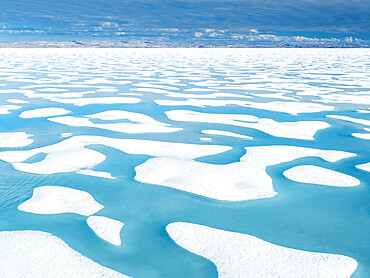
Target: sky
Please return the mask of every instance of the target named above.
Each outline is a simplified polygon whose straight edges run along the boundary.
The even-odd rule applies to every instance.
[[[109,0],[0,0],[0,41],[47,40],[67,41],[74,40],[112,40],[117,41],[140,40],[175,42],[234,42],[238,43],[249,42],[323,42],[328,41],[350,43],[362,43],[370,40],[370,0],[216,0]]]

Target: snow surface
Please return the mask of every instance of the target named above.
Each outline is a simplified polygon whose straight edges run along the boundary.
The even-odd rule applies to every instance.
[[[357,186],[361,183],[359,180],[351,176],[342,173],[316,166],[310,165],[302,165],[300,166],[296,166],[287,170],[283,173],[288,179],[299,182],[316,184],[329,186],[346,187],[350,187]]]
[[[325,117],[330,118],[337,119],[345,121],[359,124],[366,125],[370,126],[370,120],[360,119],[346,116],[336,115],[328,115]]]
[[[131,133],[140,133],[163,132],[175,132],[183,129],[181,128],[173,128],[168,124],[157,121],[148,116],[143,114],[130,112],[119,110],[110,110],[106,111],[81,118],[69,116],[52,118],[48,119],[50,121],[71,126],[86,127],[92,127],[104,129],[113,131]],[[131,121],[128,123],[123,122],[121,123],[105,123],[97,124],[92,122],[91,119],[99,119],[107,121],[114,120],[126,120]]]
[[[32,135],[24,132],[3,132],[5,133],[0,133],[0,148],[4,148],[23,147],[32,144],[35,140],[28,138],[34,135]]]
[[[114,245],[120,246],[121,245],[121,241],[120,234],[121,230],[124,225],[125,224],[120,221],[119,221],[102,216],[91,216],[86,219],[87,223],[90,227],[99,237],[108,242]]]
[[[232,132],[225,131],[219,130],[202,130],[201,133],[211,135],[215,135],[226,136],[240,138],[250,140],[254,139],[252,137],[239,134]]]
[[[180,246],[191,252],[206,258],[213,262],[217,266],[218,277],[223,278],[256,277],[290,277],[294,278],[301,277],[343,278],[348,277],[357,269],[357,261],[347,256],[340,255],[303,251],[284,247],[267,242],[251,235],[226,231],[191,223],[176,222],[167,225],[166,229],[171,238]]]
[[[77,278],[84,277],[99,278],[103,277],[116,278],[127,278],[127,276],[100,265],[71,248],[63,241],[57,237],[45,232],[39,231],[4,231],[0,232],[0,277],[21,277],[28,278],[35,277],[66,278]]]
[[[370,140],[370,128],[365,128],[363,129],[369,133],[352,133],[352,136],[363,139],[368,140]]]
[[[356,165],[356,168],[369,172],[370,172],[370,162],[367,163],[358,165]]]
[[[119,97],[101,97],[97,98],[68,98],[52,99],[53,101],[66,104],[72,104],[76,106],[83,106],[93,104],[124,104],[137,103],[141,101],[139,98]]]
[[[95,200],[89,193],[83,191],[65,187],[55,186],[42,186],[34,189],[32,197],[18,206],[19,210],[31,213],[42,214],[74,213],[87,216],[95,213],[104,207]]]
[[[115,179],[116,178],[112,176],[111,173],[100,171],[96,171],[88,169],[84,170],[80,170],[76,173],[91,176],[105,178],[111,179]]]
[[[204,163],[179,157],[175,158],[166,157],[156,158],[152,158],[135,168],[136,173],[135,180],[142,182],[175,188],[184,191],[219,200],[232,201],[240,201],[252,199],[269,198],[278,194],[274,191],[271,177],[266,173],[266,167],[294,160],[303,157],[316,156],[321,158],[330,162],[335,162],[344,158],[355,156],[355,154],[340,151],[324,150],[290,146],[260,146],[258,147],[246,147],[247,153],[241,157],[240,162],[237,162],[224,165],[219,165]]]
[[[218,114],[204,113],[186,110],[173,110],[165,112],[167,117],[172,120],[177,121],[209,123],[214,123],[237,126],[256,129],[276,137],[292,138],[297,139],[314,140],[314,136],[317,131],[330,127],[328,123],[320,121],[305,121],[283,122],[278,122],[271,119],[264,118],[260,118],[251,115],[233,114]]]
[[[62,108],[50,107],[48,108],[41,108],[32,110],[28,110],[23,112],[18,116],[21,118],[32,118],[47,117],[63,115],[72,112],[70,111]]]
[[[180,157],[186,159],[192,159],[200,157],[224,152],[232,148],[228,146],[210,145],[203,145],[163,142],[146,140],[126,139],[115,139],[106,137],[94,136],[74,136],[56,144],[34,149],[23,151],[8,151],[0,152],[0,159],[13,164],[14,168],[20,171],[39,174],[48,174],[70,172],[92,168],[105,160],[106,156],[97,151],[86,148],[87,145],[99,144],[114,148],[123,152],[133,154],[143,154],[158,157]],[[46,157],[39,162],[29,163],[24,162],[29,158],[39,153],[46,153]]]
[[[18,99],[8,99],[5,101],[9,103],[20,104],[28,104],[29,102],[29,101]]]
[[[326,111],[330,111],[334,110],[335,106],[331,106],[313,103],[299,102],[277,101],[273,101],[271,102],[259,103],[253,102],[249,103],[249,106],[253,108],[265,110],[272,111],[287,113],[295,115],[302,113],[313,113]]]
[[[3,114],[11,114],[11,110],[17,110],[22,108],[21,106],[15,105],[2,105],[4,106],[0,106],[0,115]]]

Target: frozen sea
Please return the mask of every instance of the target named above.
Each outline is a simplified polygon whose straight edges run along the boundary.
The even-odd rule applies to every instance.
[[[370,50],[364,49],[0,49],[0,277],[301,277],[370,277]]]

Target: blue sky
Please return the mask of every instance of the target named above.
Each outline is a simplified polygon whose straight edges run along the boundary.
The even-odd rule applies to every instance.
[[[88,39],[111,40],[125,40],[136,39],[187,42],[191,41],[208,42],[285,41],[336,41],[357,42],[370,39],[370,0],[281,0],[215,0],[211,1],[199,0],[176,1],[170,0],[64,0],[0,0],[0,41],[35,40],[77,40]]]

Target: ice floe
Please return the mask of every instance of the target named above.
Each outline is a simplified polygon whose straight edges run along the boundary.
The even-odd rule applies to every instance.
[[[370,120],[360,119],[346,116],[336,115],[327,115],[326,117],[330,118],[337,119],[345,121],[359,124],[366,125],[370,126]]]
[[[116,178],[112,176],[111,173],[107,172],[99,171],[89,170],[91,169],[88,169],[84,170],[80,170],[76,172],[79,174],[81,174],[91,176],[105,178],[111,179],[115,179]]]
[[[121,244],[121,239],[120,234],[121,230],[124,225],[125,224],[120,221],[119,221],[102,216],[89,216],[86,221],[87,223],[90,227],[99,237],[108,242],[115,245],[120,246]]]
[[[369,172],[370,172],[370,162],[368,163],[357,165],[356,164],[356,168]]]
[[[5,277],[47,277],[70,278],[88,277],[95,278],[107,277],[114,278],[127,278],[129,277],[99,264],[84,256],[70,247],[63,241],[59,238],[48,233],[40,231],[27,231],[4,231],[0,232],[0,276]]]
[[[363,139],[370,140],[370,128],[364,128],[365,131],[367,131],[367,133],[352,133],[352,136]]]
[[[240,138],[245,139],[251,140],[253,139],[252,137],[239,134],[232,132],[225,131],[219,130],[202,130],[201,133],[211,135],[216,135],[232,137]]]
[[[28,104],[29,102],[29,101],[18,99],[8,99],[5,101],[9,103],[20,104]]]
[[[18,206],[19,210],[31,213],[42,214],[74,213],[87,216],[91,215],[102,209],[104,207],[95,200],[89,193],[80,190],[58,186],[42,186],[34,189],[32,197]]]
[[[208,106],[217,107],[222,107],[227,105],[246,106],[247,102],[246,101],[238,100],[232,100],[210,99],[197,99],[177,100],[162,99],[160,100],[155,100],[155,103],[162,106],[191,106],[204,107]]]
[[[359,180],[351,176],[338,172],[324,168],[316,166],[310,165],[299,165],[301,166],[296,166],[287,170],[283,173],[288,179],[299,182],[316,184],[328,186],[349,187],[356,186],[360,184]]]
[[[69,137],[73,135],[72,133],[61,133],[61,135],[60,133],[61,137]]]
[[[70,113],[71,111],[61,108],[51,107],[47,107],[49,108],[42,108],[31,110],[24,111],[18,116],[21,118],[34,118],[45,117],[58,116]]]
[[[138,103],[142,100],[140,98],[126,97],[100,97],[96,98],[70,98],[52,99],[53,101],[66,104],[72,104],[76,106],[83,106],[91,104],[129,104]]]
[[[330,111],[334,110],[335,107],[333,106],[324,105],[315,103],[299,102],[283,101],[273,101],[269,102],[260,103],[252,102],[247,105],[253,108],[265,110],[272,111],[287,113],[295,115],[302,113],[313,113],[317,112]]]
[[[183,129],[181,128],[174,128],[169,124],[164,123],[157,121],[146,115],[138,113],[130,112],[119,110],[111,110],[103,112],[86,116],[82,118],[69,116],[59,117],[54,117],[47,120],[55,122],[62,124],[71,126],[86,127],[91,127],[103,129],[120,132],[131,133],[140,133],[163,132],[175,132]],[[125,120],[129,121],[128,123],[124,122],[118,123],[93,123],[91,119],[99,119],[107,121],[114,120]]]
[[[213,199],[228,201],[239,201],[272,197],[278,194],[274,191],[271,177],[266,173],[266,167],[294,160],[303,157],[317,156],[330,162],[334,162],[344,158],[355,156],[355,154],[339,151],[313,149],[309,148],[289,146],[259,146],[257,147],[245,147],[247,153],[241,157],[240,161],[224,165],[220,165],[210,164],[182,158],[170,157],[151,158],[142,164],[135,167],[136,174],[135,179],[141,182],[165,186],[196,194]]]
[[[89,145],[100,144],[117,149],[126,153],[135,154],[141,154],[158,157],[180,157],[186,159],[193,159],[199,157],[220,153],[231,149],[232,147],[215,145],[203,145],[163,142],[146,140],[126,139],[118,139],[96,136],[76,136],[67,139],[56,144],[34,149],[23,151],[8,151],[0,152],[0,159],[7,162],[12,163],[13,167],[20,171],[39,174],[48,174],[68,172],[72,172],[80,170],[87,170],[92,168],[105,160],[106,156],[97,151],[86,148]],[[24,162],[29,158],[39,153],[47,155],[44,159],[38,162],[30,163]]]
[[[256,277],[315,277],[319,278],[338,277],[346,278],[351,276],[356,269],[358,264],[354,259],[346,256],[333,254],[313,252],[299,250],[276,245],[250,235],[222,230],[196,224],[176,222],[168,225],[166,229],[171,238],[180,246],[191,252],[206,258],[214,263],[218,272],[218,277],[223,278]]]
[[[17,110],[22,108],[21,106],[15,105],[2,105],[4,106],[0,106],[0,115],[3,114],[11,114],[11,110]]]
[[[35,141],[29,137],[32,137],[33,135],[25,133],[26,132],[3,132],[5,133],[0,133],[0,148],[7,148],[22,147],[27,146],[33,143]]]
[[[264,118],[260,118],[251,115],[235,114],[222,114],[204,113],[187,110],[172,110],[164,112],[168,118],[175,121],[185,121],[207,123],[213,123],[231,125],[256,129],[271,135],[278,137],[292,138],[297,139],[314,140],[314,136],[317,131],[330,127],[328,123],[321,121],[305,121],[283,122],[278,122],[271,119]]]

